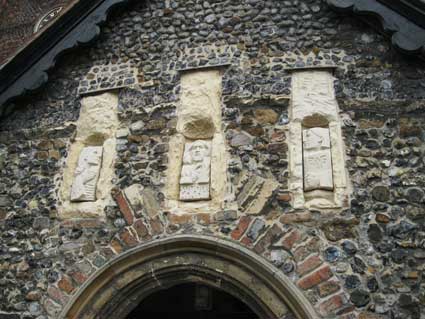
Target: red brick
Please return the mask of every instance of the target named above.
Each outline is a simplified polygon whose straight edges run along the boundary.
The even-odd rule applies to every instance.
[[[128,229],[124,229],[120,234],[120,238],[128,247],[132,247],[137,245],[138,244],[138,240],[137,239],[132,232]]]
[[[323,302],[319,305],[319,312],[324,316],[329,315],[333,313],[340,308],[344,306],[346,302],[346,298],[343,294],[339,294],[331,297],[327,300]]]
[[[114,239],[111,240],[110,244],[112,248],[116,253],[116,254],[120,254],[123,250],[123,248],[121,244],[118,240],[114,238]]]
[[[80,285],[84,283],[88,278],[84,273],[77,271],[73,271],[69,273],[69,274],[76,283],[80,284]]]
[[[291,250],[294,244],[299,241],[302,237],[301,233],[298,230],[294,229],[288,234],[284,237],[280,243],[283,248],[287,250]]]
[[[298,248],[294,251],[294,257],[297,262],[299,262],[303,260],[309,255],[312,253],[318,252],[319,248],[319,242],[320,244],[319,238],[315,237],[310,239],[306,242],[306,244]]]
[[[134,215],[127,200],[121,190],[114,195],[115,202],[116,201],[121,212],[128,225],[132,225],[134,221]]]
[[[322,263],[322,261],[318,255],[314,255],[309,257],[308,258],[299,264],[298,263],[297,269],[297,273],[301,276],[319,267]]]
[[[47,291],[48,295],[55,301],[63,305],[64,305],[67,303],[68,299],[62,292],[61,290],[54,286],[50,286]]]
[[[232,231],[231,236],[234,240],[239,240],[245,232],[247,229],[252,219],[251,217],[247,216],[242,216],[236,228]]]
[[[246,236],[244,236],[240,242],[244,245],[247,246],[251,246],[252,244],[252,243],[251,239]]]
[[[169,215],[168,213],[168,218],[170,222],[171,225],[182,224],[187,224],[191,222],[192,220],[193,215],[191,214],[187,214],[179,215],[170,213]]]
[[[150,220],[150,222],[152,233],[153,235],[157,235],[162,234],[164,229],[161,221],[159,217],[155,217],[155,218]]]
[[[58,285],[59,289],[60,289],[65,292],[65,293],[70,294],[74,291],[75,287],[73,285],[71,280],[68,276],[64,276],[59,280]]]
[[[282,193],[284,194],[280,194],[277,196],[277,200],[283,202],[290,202],[291,200],[291,194],[289,193]]]
[[[319,296],[323,298],[324,297],[328,296],[334,293],[340,289],[340,286],[338,282],[333,280],[329,280],[323,283],[322,283],[318,286]]]
[[[144,220],[139,219],[134,222],[133,226],[138,235],[140,239],[146,239],[144,240],[150,239],[151,235],[150,237],[149,232],[146,226],[143,221]]]
[[[332,273],[330,267],[327,265],[323,267],[304,277],[298,281],[298,286],[302,289],[309,289],[325,281],[331,277]]]
[[[254,249],[258,254],[262,254],[268,247],[273,242],[277,240],[279,236],[282,232],[281,228],[275,224],[274,224],[258,242],[255,246]]]

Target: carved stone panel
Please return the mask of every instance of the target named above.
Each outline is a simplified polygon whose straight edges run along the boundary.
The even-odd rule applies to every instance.
[[[74,178],[71,190],[71,201],[75,202],[88,201],[96,201],[96,187],[100,172],[102,160],[103,147],[99,146],[84,147],[80,154],[77,167],[74,173]]]
[[[206,200],[210,199],[210,182],[211,160],[211,141],[197,140],[196,141],[187,143],[185,145],[180,181],[180,200],[185,201],[189,201]]]
[[[333,175],[332,168],[330,136],[328,128],[312,128],[303,130],[303,154],[304,176],[304,191],[321,190],[333,190],[334,187],[333,182]]]

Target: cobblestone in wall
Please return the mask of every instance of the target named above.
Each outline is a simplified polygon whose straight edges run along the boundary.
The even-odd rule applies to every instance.
[[[127,87],[132,87],[136,86],[138,82],[137,69],[132,68],[129,63],[116,63],[112,62],[107,65],[99,65],[92,67],[87,75],[79,82],[78,93],[81,95],[95,92],[99,92]]]

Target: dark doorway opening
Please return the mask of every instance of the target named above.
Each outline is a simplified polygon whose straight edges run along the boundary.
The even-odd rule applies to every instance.
[[[245,303],[231,295],[223,291],[205,286],[192,283],[178,285],[171,288],[154,293],[143,300],[136,309],[134,309],[127,317],[127,319],[157,318],[158,319],[178,318],[191,319],[257,319],[259,318]]]

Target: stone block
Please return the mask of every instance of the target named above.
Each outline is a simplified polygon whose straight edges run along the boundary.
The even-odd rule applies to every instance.
[[[124,189],[124,194],[127,200],[134,212],[141,210],[143,206],[142,199],[143,186],[140,184],[134,184]]]
[[[303,153],[304,175],[304,191],[321,190],[333,190],[333,175],[331,155],[331,150],[329,129],[325,128],[313,128],[309,129],[303,130]]]

